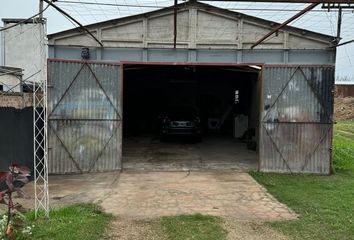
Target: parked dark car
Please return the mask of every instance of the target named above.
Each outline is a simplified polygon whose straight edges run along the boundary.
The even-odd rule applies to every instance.
[[[187,106],[170,106],[160,117],[160,138],[162,142],[171,136],[179,136],[192,137],[194,140],[199,141],[201,140],[201,129],[199,113],[197,109],[193,107]]]

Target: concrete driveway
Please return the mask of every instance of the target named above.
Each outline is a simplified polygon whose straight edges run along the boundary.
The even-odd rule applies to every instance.
[[[119,216],[133,218],[150,218],[171,215],[201,213],[222,216],[242,220],[283,220],[296,218],[296,214],[284,205],[280,203],[269,194],[248,174],[244,173],[229,171],[210,171],[208,172],[124,172],[120,175],[119,180],[109,196],[103,200],[102,205],[105,211],[112,213]]]
[[[282,220],[296,218],[296,214],[287,207],[276,200],[247,173],[231,171],[208,171],[186,172],[162,172],[140,171],[125,171],[120,173],[116,172],[75,175],[62,175],[50,176],[49,182],[50,198],[50,206],[54,207],[83,202],[95,202],[100,203],[105,211],[121,217],[133,219],[143,219],[169,215],[198,213],[216,215],[241,220]],[[14,199],[28,208],[33,208],[33,199]],[[25,190],[33,196],[33,185],[28,185]]]

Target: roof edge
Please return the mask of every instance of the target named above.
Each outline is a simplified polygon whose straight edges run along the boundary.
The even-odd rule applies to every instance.
[[[233,14],[242,18],[248,18],[257,21],[262,21],[267,23],[271,26],[275,27],[280,25],[281,23],[269,20],[262,18],[256,17],[239,12],[226,9],[214,6],[209,4],[193,1],[188,1],[188,2],[177,4],[178,8],[181,9],[185,8],[189,6],[197,6],[201,7],[205,10],[215,10],[224,12],[229,14]],[[122,21],[141,17],[145,17],[153,14],[165,12],[169,10],[174,9],[174,5],[152,11],[124,17],[112,19],[91,24],[83,26],[87,28],[92,28],[98,25],[109,23],[115,23],[118,21]],[[288,29],[300,32],[300,33],[304,32],[319,36],[319,37],[328,39],[329,42],[332,42],[337,39],[335,36],[325,34],[305,29],[287,25],[282,28],[284,29]],[[57,36],[75,31],[80,32],[80,27],[75,27],[77,28],[73,28],[46,35],[49,40]]]
[[[20,22],[24,24],[29,24],[40,23],[44,23],[46,22],[46,18],[41,18],[43,19],[39,18],[27,19],[19,18],[2,18],[3,23],[8,24],[14,23],[18,23]]]
[[[14,67],[4,66],[0,66],[0,73],[9,74],[13,75],[22,76],[23,74],[23,69],[21,68]]]

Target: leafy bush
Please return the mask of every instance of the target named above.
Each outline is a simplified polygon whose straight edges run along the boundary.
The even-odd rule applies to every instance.
[[[1,232],[0,235],[1,239],[6,238],[12,238],[14,234],[14,223],[15,215],[13,211],[22,205],[13,202],[13,194],[16,193],[20,197],[28,197],[25,193],[21,188],[27,183],[29,182],[30,170],[26,167],[16,165],[18,164],[13,164],[9,166],[9,171],[5,172],[0,172],[0,204],[7,204],[7,214],[2,217],[0,225]],[[27,228],[27,232],[30,233],[29,228]]]

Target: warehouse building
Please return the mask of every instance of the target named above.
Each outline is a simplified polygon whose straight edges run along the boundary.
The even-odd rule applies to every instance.
[[[178,8],[170,7],[151,12],[93,24],[86,26],[94,37],[90,36],[81,29],[73,29],[49,35],[48,89],[49,137],[49,169],[51,173],[107,171],[127,168],[165,170],[184,169],[195,170],[208,168],[242,170],[256,169],[267,172],[302,172],[322,174],[330,174],[331,168],[332,122],[335,54],[335,37],[288,26],[281,29],[260,44],[253,46],[256,42],[278,25],[277,23],[193,1],[178,4]],[[158,120],[162,110],[177,104],[190,105],[198,109],[203,133],[201,143],[182,143],[178,140],[161,143],[156,138],[159,128]]]

